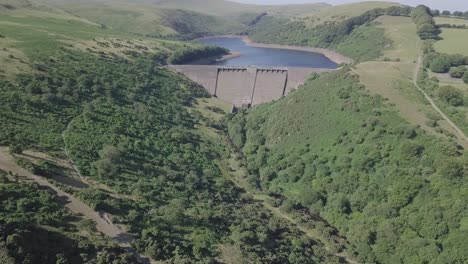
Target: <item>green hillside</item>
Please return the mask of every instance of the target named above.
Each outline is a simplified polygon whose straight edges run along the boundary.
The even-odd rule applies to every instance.
[[[186,10],[164,9],[151,5],[144,5],[132,3],[110,3],[96,4],[72,4],[60,6],[72,13],[98,23],[103,24],[110,28],[123,31],[142,35],[155,36],[182,35],[186,36],[189,35],[198,36],[202,35],[225,34],[237,33],[245,30],[245,25],[216,16],[209,15]]]
[[[337,22],[361,15],[366,12],[372,10],[376,8],[388,8],[394,6],[402,6],[395,2],[387,2],[365,1],[367,2],[362,2],[332,6],[323,7],[319,9],[312,12],[301,14],[297,19],[302,19],[307,27],[312,27],[323,24],[333,22]]]
[[[461,263],[468,259],[466,243],[462,242],[467,235],[466,222],[466,209],[462,201],[466,199],[468,184],[465,170],[466,160],[464,153],[452,142],[430,136],[422,130],[408,124],[388,105],[379,96],[370,96],[358,82],[358,77],[344,70],[337,72],[313,77],[299,90],[277,102],[255,107],[249,111],[235,115],[229,123],[229,131],[232,139],[245,155],[250,181],[272,196],[283,195],[296,207],[304,207],[326,219],[344,234],[358,254],[358,261],[362,263]]]
[[[231,1],[217,0],[174,0],[170,1],[162,0],[150,1],[157,6],[166,8],[190,10],[213,15],[225,16],[226,15],[234,15],[244,13],[259,13],[266,12],[283,15],[297,15],[316,11],[328,6],[329,5],[321,3],[313,4],[304,4],[282,5],[255,5],[243,4]]]
[[[258,6],[211,0],[138,1],[44,0],[44,4],[22,0],[0,0],[0,214],[0,263],[62,263],[110,264],[137,263],[137,255],[150,258],[153,263],[251,263],[291,264],[316,263],[417,263],[438,264],[467,263],[468,211],[466,206],[468,185],[466,147],[468,93],[462,78],[468,78],[466,56],[442,53],[464,52],[459,40],[465,36],[444,27],[440,35],[435,24],[448,19],[434,19],[428,9],[373,2],[333,7],[321,4],[278,6]],[[356,61],[333,72],[311,75],[304,85],[279,100],[229,114],[232,106],[210,96],[205,89],[167,67],[168,63],[182,63],[197,57],[226,53],[225,49],[169,39],[190,39],[198,36],[246,32],[253,40],[270,43],[329,48],[352,57]]]
[[[321,241],[306,235],[292,223],[276,214],[232,182],[222,162],[229,150],[221,143],[222,111],[229,108],[207,94],[201,87],[164,67],[173,56],[192,56],[182,50],[198,52],[202,49],[194,44],[145,38],[102,26],[66,13],[49,12],[42,8],[20,6],[1,11],[0,22],[2,61],[0,84],[0,195],[2,204],[0,211],[0,262],[4,263],[107,263],[136,263],[135,256],[116,243],[124,238],[110,239],[100,226],[73,211],[76,207],[64,208],[66,201],[51,194],[46,187],[38,187],[27,182],[46,182],[87,205],[93,217],[99,217],[108,225],[118,224],[120,229],[133,235],[131,249],[156,261],[178,263],[211,263],[232,259],[241,263],[252,261],[259,263],[301,263],[305,261],[338,263],[341,258]],[[23,174],[20,166],[41,180]],[[9,163],[9,158],[16,162],[14,166]]]
[[[277,16],[291,17],[310,12],[314,12],[328,6],[324,4],[280,5],[248,5],[229,1],[215,0],[203,0],[189,1],[185,0],[165,1],[111,1],[107,0],[97,1],[82,0],[78,1],[56,0],[36,0],[37,2],[59,7],[79,16],[114,29],[137,34],[160,37],[173,36],[182,36],[182,38],[193,38],[199,36],[222,34],[237,34],[245,31],[251,23],[266,13]]]
[[[374,20],[383,15],[400,16],[409,16],[411,8],[407,6],[384,4],[388,8],[378,8],[365,11],[359,8],[361,14],[352,17],[342,16],[324,23],[318,23],[310,25],[307,18],[291,18],[274,16],[270,15],[262,17],[259,22],[249,28],[248,33],[249,37],[255,41],[265,43],[275,43],[287,45],[316,47],[333,49],[358,61],[364,61],[374,59],[380,57],[384,49],[391,44],[389,39],[385,37],[384,32]],[[340,11],[341,6],[328,8],[332,10],[336,7]],[[354,13],[351,9],[350,16]],[[366,5],[370,8],[373,5]]]

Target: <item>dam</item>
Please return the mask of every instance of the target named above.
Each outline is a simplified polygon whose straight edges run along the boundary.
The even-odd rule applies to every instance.
[[[204,87],[210,94],[224,101],[233,105],[237,108],[244,108],[280,99],[281,98],[300,86],[313,73],[319,73],[332,71],[335,69],[310,68],[288,67],[289,68],[275,67],[258,67],[203,65],[170,65],[169,67]]]

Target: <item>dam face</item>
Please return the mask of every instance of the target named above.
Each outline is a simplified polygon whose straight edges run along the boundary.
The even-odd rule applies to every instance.
[[[215,96],[224,101],[232,104],[238,108],[245,108],[279,99],[298,87],[314,72],[321,72],[334,71],[329,69],[299,68],[276,68],[254,67],[232,67],[209,65],[170,65],[171,68],[203,86],[211,95]]]

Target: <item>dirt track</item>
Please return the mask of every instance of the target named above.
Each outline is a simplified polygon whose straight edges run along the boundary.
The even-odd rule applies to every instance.
[[[422,57],[420,56],[417,63],[417,66],[414,73],[413,79],[413,83],[419,91],[423,94],[425,98],[430,104],[433,109],[438,112],[441,116],[456,132],[455,136],[456,136],[460,144],[461,145],[466,149],[468,146],[468,139],[464,133],[446,114],[439,108],[431,97],[419,86],[417,81],[419,72],[422,66]]]
[[[18,175],[21,181],[32,181],[42,186],[48,187],[52,190],[61,198],[66,201],[65,206],[74,213],[86,219],[90,219],[96,223],[96,228],[105,235],[115,240],[119,246],[131,252],[136,253],[131,247],[131,242],[135,239],[131,234],[127,233],[119,227],[113,224],[109,216],[105,213],[97,212],[70,194],[63,191],[43,178],[33,174],[16,164],[6,147],[0,147],[0,168],[8,172]],[[139,256],[142,263],[153,263],[145,257]]]

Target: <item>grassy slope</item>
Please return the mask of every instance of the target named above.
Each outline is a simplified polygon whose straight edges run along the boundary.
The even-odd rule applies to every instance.
[[[412,82],[413,75],[419,53],[419,40],[416,34],[416,27],[410,18],[399,17],[384,16],[376,20],[379,24],[380,28],[384,29],[387,37],[392,40],[392,45],[384,51],[384,57],[390,59],[392,62],[386,62],[381,58],[377,60],[365,62],[357,65],[355,72],[361,77],[360,80],[369,90],[372,94],[378,94],[389,100],[404,119],[414,125],[419,126],[429,133],[440,136],[449,135],[453,132],[451,128],[445,121],[438,121],[438,127],[434,127],[427,125],[433,120],[437,121],[440,117],[427,105],[425,100],[415,88]]]
[[[103,4],[74,4],[62,5],[63,8],[88,19],[118,30],[144,35],[152,35],[161,36],[179,34],[187,34],[188,27],[191,33],[210,34],[235,33],[244,30],[244,26],[233,21],[229,21],[223,18],[199,13],[177,10],[179,11],[163,9],[153,5],[149,5],[129,3],[105,3]]]
[[[179,0],[163,1],[153,1],[156,5],[169,8],[185,9],[215,15],[230,15],[244,13],[256,13],[267,12],[285,15],[296,15],[319,10],[328,5],[322,3],[314,4],[284,5],[255,5],[243,4],[230,1],[210,0]]]
[[[397,6],[401,4],[393,2],[374,2],[370,1],[368,2],[356,3],[325,7],[310,13],[303,14],[298,17],[304,19],[306,26],[311,27],[323,24],[327,22],[343,21],[343,20],[360,15],[367,11],[377,8],[387,8],[393,6]]]
[[[80,16],[115,29],[143,35],[164,36],[178,34],[187,36],[189,31],[192,36],[205,35],[238,33],[247,29],[244,23],[249,22],[262,12],[269,12],[284,15],[294,15],[319,9],[326,5],[320,4],[292,5],[284,6],[265,6],[241,4],[229,1],[205,0],[189,1],[185,0],[169,1],[101,1],[97,3],[90,1],[80,1],[76,2],[63,0],[57,1],[44,1],[46,3],[56,5]]]

